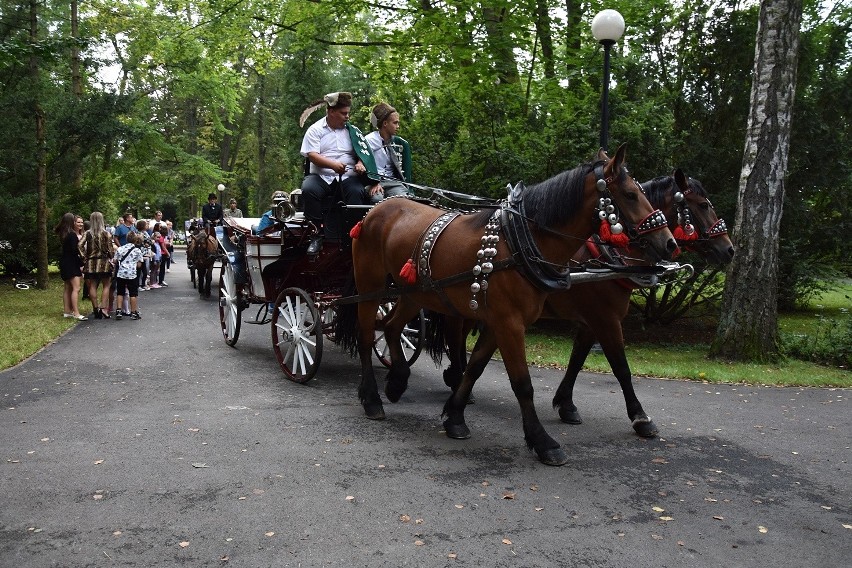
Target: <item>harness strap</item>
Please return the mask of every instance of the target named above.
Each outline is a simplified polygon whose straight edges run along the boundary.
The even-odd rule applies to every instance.
[[[532,235],[524,213],[523,199],[518,202],[518,211],[505,206],[501,210],[501,221],[506,230],[506,240],[511,252],[511,257],[520,268],[520,272],[537,287],[545,292],[570,289],[570,270],[566,267],[556,269],[544,259]]]

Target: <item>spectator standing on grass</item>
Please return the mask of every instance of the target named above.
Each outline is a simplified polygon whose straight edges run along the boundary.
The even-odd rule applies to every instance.
[[[115,320],[121,320],[124,314],[121,309],[125,295],[129,296],[130,312],[129,317],[134,320],[141,319],[138,309],[138,293],[139,283],[137,271],[142,262],[143,252],[139,245],[141,237],[135,233],[130,233],[127,237],[127,243],[116,250],[113,263],[117,266],[116,277],[117,301],[115,315]]]
[[[61,254],[59,262],[60,274],[64,284],[63,300],[64,306],[64,317],[84,321],[88,319],[79,313],[79,295],[82,277],[82,263],[78,249],[79,235],[83,227],[83,219],[69,212],[63,215],[62,219],[55,229],[61,243]]]
[[[84,262],[84,277],[89,290],[89,297],[93,307],[93,314],[96,319],[110,318],[108,307],[110,299],[110,287],[113,269],[111,262],[115,248],[112,236],[106,229],[102,213],[95,211],[90,216],[90,229],[85,232],[78,245],[78,250]],[[102,286],[100,298],[97,291],[98,285]]]

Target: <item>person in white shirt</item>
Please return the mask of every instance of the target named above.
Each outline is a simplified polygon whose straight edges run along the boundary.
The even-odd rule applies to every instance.
[[[307,116],[322,106],[326,106],[326,116],[312,124],[305,133],[300,152],[307,160],[309,168],[301,186],[305,219],[314,223],[319,232],[307,249],[308,254],[317,254],[321,249],[325,225],[322,207],[322,199],[339,191],[343,203],[364,205],[367,198],[365,188],[374,188],[378,180],[375,163],[368,144],[360,130],[349,122],[352,97],[349,92],[329,93],[304,111],[300,119],[300,126],[304,125]]]

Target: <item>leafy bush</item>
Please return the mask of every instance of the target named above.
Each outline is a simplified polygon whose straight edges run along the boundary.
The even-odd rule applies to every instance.
[[[801,360],[839,367],[852,370],[852,316],[847,315],[844,322],[819,316],[821,324],[813,334],[781,334],[782,352],[787,356]]]

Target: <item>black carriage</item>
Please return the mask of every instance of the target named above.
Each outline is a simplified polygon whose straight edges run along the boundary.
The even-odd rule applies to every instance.
[[[236,346],[243,324],[271,324],[273,352],[286,378],[299,383],[307,382],[314,376],[321,361],[324,339],[333,341],[337,302],[351,283],[352,265],[351,242],[347,230],[368,211],[370,206],[346,206],[340,202],[336,224],[340,231],[328,231],[318,254],[310,255],[306,252],[311,239],[318,229],[290,204],[285,202],[272,211],[276,224],[261,231],[257,230],[258,218],[225,218],[222,227],[216,227],[217,238],[224,253],[219,284],[219,313],[223,336],[228,346]],[[422,313],[407,326],[401,340],[404,353],[409,364],[413,363],[421,352],[425,330],[425,321]],[[375,352],[382,364],[389,367],[390,361],[381,324],[393,308],[394,301],[389,299],[380,305],[377,320]],[[243,320],[243,312],[252,308],[253,319]]]

